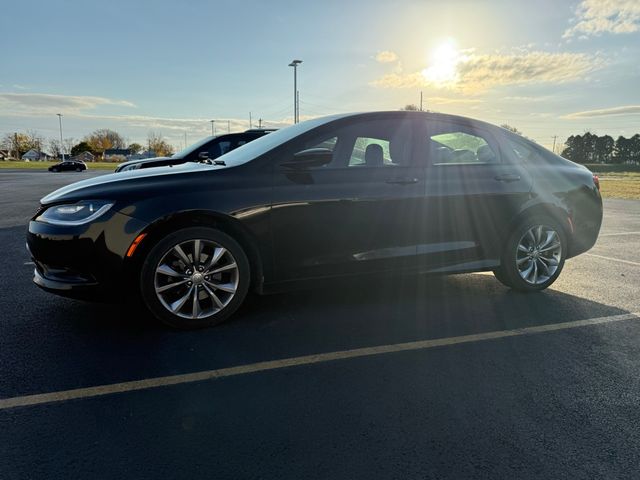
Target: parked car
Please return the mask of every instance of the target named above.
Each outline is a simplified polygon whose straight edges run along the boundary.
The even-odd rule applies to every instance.
[[[244,132],[219,135],[207,137],[170,157],[157,157],[146,159],[138,159],[122,163],[115,169],[115,173],[125,171],[146,168],[174,165],[190,162],[210,162],[230,151],[274,131],[274,129],[251,129]]]
[[[68,161],[63,161],[49,167],[48,171],[52,172],[73,171],[81,172],[87,169],[87,167],[85,163],[78,161],[66,160]]]
[[[602,219],[602,202],[597,178],[583,166],[571,162],[518,135],[483,122],[457,116],[418,112],[380,112],[339,115],[314,119],[271,133],[222,157],[219,164],[188,163],[169,169],[155,169],[103,176],[66,186],[42,198],[40,209],[28,224],[27,245],[35,264],[34,283],[48,291],[71,297],[119,299],[127,292],[136,291],[157,318],[173,327],[194,328],[217,324],[229,317],[241,304],[250,288],[265,293],[314,279],[388,272],[441,274],[492,270],[499,281],[520,292],[534,292],[551,286],[562,270],[565,260],[588,250],[596,242]]]

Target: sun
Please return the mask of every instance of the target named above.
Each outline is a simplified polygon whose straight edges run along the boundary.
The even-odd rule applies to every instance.
[[[457,48],[454,39],[446,39],[437,46],[431,53],[430,58],[429,66],[422,71],[422,74],[426,80],[438,86],[448,86],[456,83],[458,76],[457,66],[462,59],[461,53]]]

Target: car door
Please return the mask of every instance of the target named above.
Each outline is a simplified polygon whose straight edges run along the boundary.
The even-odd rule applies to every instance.
[[[416,253],[416,203],[424,199],[424,168],[415,165],[412,146],[413,132],[412,124],[405,116],[373,120],[365,119],[334,122],[301,141],[295,143],[275,159],[272,222],[275,267],[278,280],[369,272],[398,268],[409,268]],[[330,149],[331,161],[327,165],[308,168],[293,168],[283,165],[295,160],[295,154],[313,148]]]
[[[425,186],[424,222],[420,224],[423,243],[418,249],[418,258],[421,264],[431,270],[451,270],[489,268],[495,265],[501,254],[501,248],[511,220],[524,202],[530,197],[531,179],[525,168],[502,153],[498,141],[490,129],[474,121],[454,121],[435,117],[424,120],[419,136],[424,142],[421,146],[421,154],[428,158]]]

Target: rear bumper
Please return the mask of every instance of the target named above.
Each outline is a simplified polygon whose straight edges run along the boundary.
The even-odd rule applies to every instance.
[[[573,204],[571,220],[573,229],[568,256],[570,258],[585,252],[592,248],[597,241],[601,226],[603,217],[603,205],[601,195],[596,191],[592,191],[587,194],[580,196],[580,201]]]

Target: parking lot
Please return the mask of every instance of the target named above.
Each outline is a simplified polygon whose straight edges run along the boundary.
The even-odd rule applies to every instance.
[[[231,321],[212,329],[193,332],[172,331],[158,325],[144,312],[59,298],[42,292],[31,283],[33,267],[24,247],[25,225],[43,195],[64,184],[104,172],[64,173],[0,171],[0,366],[0,478],[475,478],[638,478],[640,438],[640,200],[605,200],[605,219],[599,241],[589,253],[568,261],[560,278],[549,290],[529,296],[508,291],[489,274],[469,274],[440,278],[399,276],[342,282],[335,287],[252,298]]]

